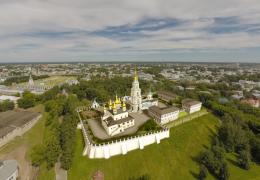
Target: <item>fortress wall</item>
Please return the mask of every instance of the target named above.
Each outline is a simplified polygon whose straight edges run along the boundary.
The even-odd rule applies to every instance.
[[[86,143],[85,146],[85,150],[83,155],[88,155],[89,158],[104,158],[108,159],[112,156],[123,154],[121,155],[127,154],[127,152],[138,149],[144,149],[145,146],[155,143],[159,144],[161,140],[169,137],[169,129],[164,129],[164,130],[152,133],[144,134],[146,135],[130,137],[126,139],[122,139],[117,141],[113,141],[108,143],[102,144],[98,144]]]
[[[143,135],[134,136],[127,138],[122,139],[101,144],[94,144],[88,134],[87,130],[84,127],[83,122],[79,114],[79,112],[80,112],[86,108],[82,107],[81,107],[77,109],[77,110],[80,121],[80,122],[77,127],[82,130],[83,135],[85,143],[85,146],[83,152],[83,156],[87,156],[92,159],[101,158],[109,159],[111,156],[120,155],[124,155],[128,153],[130,151],[138,149],[144,149],[145,146],[155,143],[159,144],[162,139],[169,138],[170,136],[170,131],[168,128],[164,128],[163,130],[155,132],[148,133]]]

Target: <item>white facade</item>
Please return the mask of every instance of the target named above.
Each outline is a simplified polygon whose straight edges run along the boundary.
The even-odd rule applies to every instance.
[[[136,112],[141,111],[142,107],[142,103],[141,90],[139,87],[139,83],[138,78],[136,73],[135,71],[135,75],[134,80],[132,84],[131,93],[131,107],[133,112]]]
[[[158,100],[157,99],[155,100],[143,100],[142,103],[142,110],[149,109],[149,107],[154,106],[158,106]]]
[[[78,126],[82,129],[84,136],[85,143],[85,147],[83,151],[83,156],[87,156],[92,159],[103,158],[107,159],[113,156],[118,155],[124,155],[128,153],[130,151],[138,149],[144,149],[145,146],[155,143],[159,144],[162,139],[169,138],[170,134],[169,129],[165,129],[161,131],[150,133],[140,136],[136,136],[125,139],[122,139],[117,141],[113,141],[108,143],[100,144],[93,144],[88,137],[86,130],[84,127],[82,122],[81,121],[82,125]]]
[[[34,82],[32,77],[30,73],[30,75],[28,83],[28,87],[33,87],[34,86]]]
[[[162,115],[161,118],[161,124],[166,124],[172,121],[177,119],[179,116],[179,110],[176,111]]]
[[[106,131],[109,136],[113,136],[119,134],[123,132],[127,129],[135,125],[135,119],[130,116],[129,117],[128,111],[121,109],[110,111],[104,110],[104,114],[101,118],[101,121],[102,125]]]
[[[193,105],[189,105],[182,107],[184,108],[186,112],[191,113],[197,112],[201,110],[202,104],[201,102],[198,103]]]
[[[96,101],[95,99],[92,103],[91,108],[95,109],[100,107],[100,106]]]
[[[179,109],[175,108],[174,108],[168,112],[162,112],[164,111],[159,109],[161,108],[157,107],[156,108],[154,111],[153,108],[150,108],[148,112],[149,112],[149,115],[153,117],[156,121],[162,125],[166,124],[177,119],[178,119],[179,115]]]

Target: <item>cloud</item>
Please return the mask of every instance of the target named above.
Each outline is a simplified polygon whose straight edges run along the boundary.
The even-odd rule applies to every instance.
[[[106,58],[105,54],[122,58],[121,54],[128,55],[135,54],[135,58],[142,57],[147,54],[146,58],[152,57],[149,53],[157,53],[165,56],[165,52],[183,53],[186,52],[200,52],[209,50],[210,52],[222,50],[233,52],[235,50],[238,52],[242,50],[249,52],[248,49],[253,48],[260,48],[260,4],[259,0],[221,0],[217,1],[199,0],[188,1],[182,0],[134,0],[130,1],[120,0],[104,0],[100,1],[82,0],[5,0],[1,0],[0,5],[0,62],[8,59],[17,60],[38,59],[70,59],[76,57],[80,59],[100,57]],[[256,59],[260,59],[260,54],[255,53]]]

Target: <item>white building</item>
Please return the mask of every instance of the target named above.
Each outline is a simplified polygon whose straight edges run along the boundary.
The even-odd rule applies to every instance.
[[[105,106],[104,109],[103,115],[101,118],[101,120],[102,124],[108,135],[113,136],[119,134],[123,132],[127,129],[135,125],[135,119],[129,115],[128,111],[126,109],[126,105],[124,101],[121,106],[121,104],[120,99],[116,97],[115,103],[114,101],[113,104],[111,100],[110,99],[109,105],[109,109],[107,110]]]
[[[160,108],[157,106],[152,106],[151,108],[150,106],[148,113],[149,111],[149,115],[153,117],[156,121],[163,125],[164,124],[169,123],[169,122],[177,119],[179,115],[179,109],[175,107],[171,106],[171,107]]]
[[[28,83],[28,87],[29,89],[34,86],[34,82],[32,77],[30,73],[30,75]]]
[[[91,108],[94,109],[101,107],[100,106],[98,102],[94,99],[94,100],[91,105]]]
[[[142,102],[141,89],[139,87],[139,83],[137,73],[135,69],[134,80],[132,83],[131,94],[131,109],[134,113],[135,112],[141,111],[142,107]]]
[[[158,101],[157,99],[153,99],[151,91],[148,93],[146,98],[144,99],[142,99],[141,90],[139,86],[138,76],[136,70],[134,76],[134,81],[133,81],[131,90],[131,94],[130,99],[129,97],[132,112],[137,112],[142,110],[147,109],[152,106],[158,106]]]
[[[18,164],[16,160],[6,160],[4,161],[0,161],[0,180],[16,180],[18,177]]]
[[[201,102],[190,99],[186,99],[182,101],[182,108],[186,110],[185,111],[189,113],[193,113],[201,110],[202,104]]]

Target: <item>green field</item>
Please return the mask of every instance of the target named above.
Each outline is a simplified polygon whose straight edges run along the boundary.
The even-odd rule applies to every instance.
[[[135,176],[139,176],[146,173],[150,175],[152,179],[192,179],[198,171],[198,166],[195,161],[192,160],[200,151],[204,149],[204,146],[208,146],[211,137],[215,131],[218,121],[213,115],[209,114],[172,129],[171,130],[171,138],[164,140],[159,145],[155,144],[148,146],[143,150],[138,150],[130,152],[125,156],[122,155],[113,157],[107,160],[91,160],[86,157],[82,157],[83,143],[81,132],[78,130],[78,138],[75,157],[73,162],[73,166],[69,173],[69,179],[74,180],[90,179],[95,171],[100,170],[105,174],[105,180],[114,180],[118,179],[123,180]]]
[[[183,179],[195,179],[198,173],[198,165],[194,160],[198,153],[208,147],[211,138],[214,134],[219,123],[218,119],[211,114],[207,114],[184,124],[171,128],[171,135],[169,139],[162,140],[159,145],[155,144],[148,146],[143,150],[130,151],[126,156],[119,155],[106,160],[102,159],[96,160],[92,160],[82,156],[83,142],[81,131],[77,130],[77,142],[75,155],[72,168],[68,173],[68,180],[81,180],[90,179],[95,171],[100,170],[105,174],[105,180],[127,180],[131,177],[135,177],[145,174],[149,174],[152,180]],[[46,134],[45,121],[44,116],[34,127],[23,136],[17,138],[9,143],[4,148],[0,149],[0,155],[8,152],[22,145],[28,146],[27,157],[29,161],[29,153],[34,145],[41,142]],[[260,167],[252,163],[249,171],[243,170],[236,165],[236,159],[234,154],[228,154],[227,159],[229,166],[231,176],[230,179],[250,179],[255,180],[260,179]],[[55,179],[54,169],[47,170],[44,164],[40,168],[39,175],[37,179],[42,180],[50,180]],[[214,179],[211,175],[208,179]]]
[[[78,79],[74,76],[50,76],[50,77],[43,79],[35,80],[34,83],[36,85],[54,86],[59,84],[62,83],[63,83],[67,80],[74,80]],[[17,84],[21,86],[27,85],[28,82],[24,82],[24,83]]]

